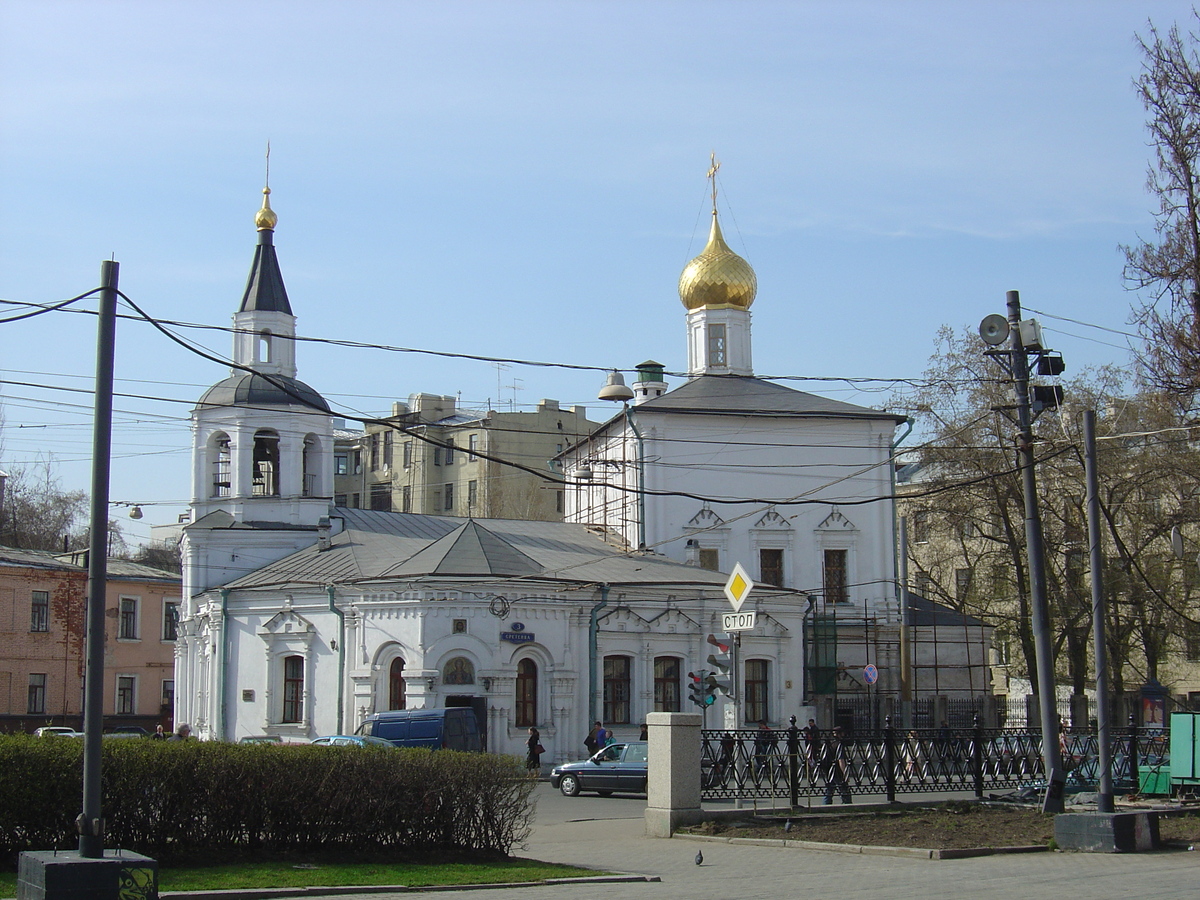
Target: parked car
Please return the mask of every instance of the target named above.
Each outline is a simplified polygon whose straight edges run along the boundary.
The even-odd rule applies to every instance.
[[[550,779],[552,786],[559,789],[565,796],[576,796],[582,791],[594,791],[604,797],[616,792],[631,793],[645,793],[647,788],[648,766],[648,744],[644,742],[614,743],[602,749],[587,760],[563,764],[553,768]]]
[[[113,738],[120,738],[124,739],[133,738],[149,738],[149,732],[145,729],[139,726],[117,726],[103,731],[102,737],[106,739]]]
[[[394,710],[372,714],[357,729],[356,734],[367,735],[385,739],[398,747],[417,747],[475,752],[481,751],[482,745],[477,719],[473,710],[466,707],[405,710]]]
[[[238,743],[243,744],[280,744],[284,742],[281,737],[277,735],[252,735],[239,738]]]
[[[315,738],[310,742],[314,745],[325,746],[347,746],[365,748],[375,748],[396,749],[394,744],[387,740],[368,735],[333,735]]]
[[[61,726],[44,726],[36,729],[34,735],[40,737],[56,736],[73,737],[82,737],[81,733],[69,727]]]

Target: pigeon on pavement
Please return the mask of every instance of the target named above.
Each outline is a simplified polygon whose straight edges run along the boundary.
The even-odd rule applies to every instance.
[[[695,864],[698,866],[703,863],[703,855],[701,851],[698,851],[695,857]]]

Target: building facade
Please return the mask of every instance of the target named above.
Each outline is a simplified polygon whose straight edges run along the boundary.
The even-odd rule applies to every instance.
[[[56,555],[45,552],[0,547],[0,731],[30,731],[47,724],[82,727],[83,679],[85,658],[84,631],[87,583],[86,553]],[[133,724],[151,730],[158,724],[171,726],[174,695],[174,643],[181,584],[178,575],[124,560],[109,559],[105,603],[104,728]]]
[[[459,408],[454,397],[413,393],[406,403],[394,403],[391,418],[367,426],[364,432],[335,441],[335,502],[338,506],[434,515],[562,521],[565,507],[562,487],[543,476],[553,474],[548,462],[595,427],[582,407],[561,408],[556,400],[541,400],[532,412],[477,411]]]

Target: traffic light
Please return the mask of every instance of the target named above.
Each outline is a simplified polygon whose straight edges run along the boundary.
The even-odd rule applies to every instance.
[[[705,680],[712,676],[703,670],[698,673],[689,672],[689,700],[703,710],[710,706],[715,701],[715,697]]]
[[[708,663],[714,667],[715,671],[709,674],[706,681],[712,691],[719,691],[727,696],[733,696],[732,673],[732,662],[731,653],[733,645],[733,637],[727,633],[709,634],[706,642],[713,645],[714,649],[707,658]]]

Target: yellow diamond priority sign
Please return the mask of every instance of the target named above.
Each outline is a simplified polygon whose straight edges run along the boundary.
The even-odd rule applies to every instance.
[[[754,584],[740,563],[737,563],[724,587],[724,591],[735,613],[738,612],[754,586]]]

